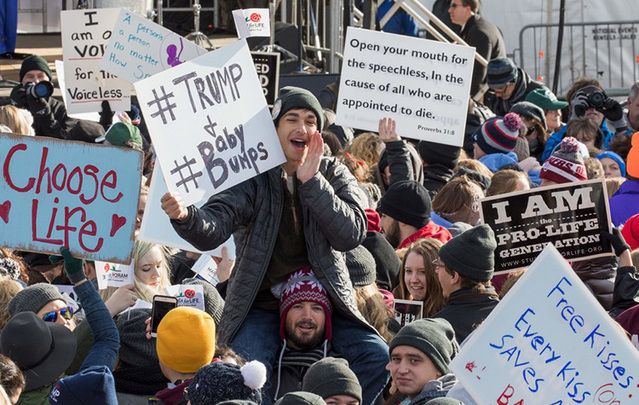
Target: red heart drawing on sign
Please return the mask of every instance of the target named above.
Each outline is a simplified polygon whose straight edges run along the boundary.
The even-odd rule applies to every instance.
[[[117,232],[126,222],[126,218],[121,216],[116,215],[118,214],[113,214],[112,217],[112,227],[110,232],[110,236],[113,237]]]
[[[0,206],[0,218],[7,224],[8,224],[9,218],[9,212],[11,208],[11,201],[7,200],[1,205]]]

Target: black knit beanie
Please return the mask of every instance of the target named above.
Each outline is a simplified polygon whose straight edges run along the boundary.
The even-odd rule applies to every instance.
[[[363,287],[375,283],[377,274],[376,269],[376,263],[374,258],[372,255],[364,246],[361,245],[349,251],[345,252],[345,261],[352,283],[355,288]]]
[[[493,230],[487,224],[482,224],[462,233],[450,240],[440,248],[439,255],[441,259],[448,269],[455,271],[464,277],[475,281],[484,282],[491,279],[494,271],[494,252],[497,246]]]
[[[395,347],[400,346],[409,346],[418,349],[431,359],[433,363],[441,373],[446,374],[450,373],[449,365],[452,360],[459,351],[459,347],[455,337],[454,329],[448,321],[442,318],[425,318],[410,323],[401,328],[389,344],[389,352],[391,355]]]
[[[32,70],[39,70],[44,72],[47,76],[50,82],[52,79],[52,73],[49,68],[46,60],[40,56],[36,55],[31,55],[23,60],[20,70],[19,75],[19,79],[21,83],[26,73]]]
[[[381,214],[385,214],[396,220],[420,229],[430,221],[431,207],[431,200],[427,189],[417,181],[405,180],[399,182],[393,183],[387,190],[381,199],[378,206],[378,210]]]
[[[280,90],[279,96],[273,105],[272,116],[275,126],[277,126],[279,119],[291,109],[300,108],[311,110],[316,116],[317,120],[317,127],[320,131],[323,127],[324,114],[322,108],[316,97],[309,91],[302,88],[290,86],[286,86]]]
[[[286,394],[277,401],[276,401],[274,405],[325,405],[326,403],[323,398],[315,394],[301,391],[297,391],[295,392],[290,392]]]
[[[391,291],[398,285],[401,262],[393,247],[383,235],[377,232],[368,232],[362,244],[372,255],[375,261],[377,274],[376,281],[379,287]]]
[[[311,365],[303,379],[302,390],[311,393],[316,394],[325,399],[337,395],[347,395],[357,399],[361,404],[362,400],[362,390],[356,375],[349,367],[348,363],[345,359],[339,358],[327,357]]]
[[[438,164],[449,169],[453,170],[457,164],[461,151],[460,147],[448,145],[427,141],[420,141],[416,147],[423,162],[428,165],[434,165]]]

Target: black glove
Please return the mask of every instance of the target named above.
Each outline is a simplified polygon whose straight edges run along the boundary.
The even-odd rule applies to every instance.
[[[628,245],[623,236],[618,228],[614,227],[612,229],[612,233],[605,231],[602,232],[602,239],[609,242],[616,256],[618,257],[625,251],[630,249],[629,245]]]
[[[75,285],[86,279],[82,266],[82,260],[77,258],[73,257],[67,247],[63,247],[59,250],[64,260],[64,269],[70,281]]]
[[[10,94],[10,98],[12,105],[13,105],[19,108],[28,108],[27,101],[27,96],[25,87],[21,84],[17,84],[12,90]]]
[[[623,116],[623,109],[619,102],[609,97],[604,103],[601,111],[606,119],[610,121],[611,125],[616,129],[622,128],[627,126]]]
[[[99,112],[100,118],[99,123],[104,127],[105,131],[111,126],[113,119],[114,113],[111,108],[108,100],[103,100],[101,104],[101,111]]]
[[[571,119],[579,118],[584,116],[587,109],[591,107],[590,104],[588,95],[583,93],[579,93],[574,96],[570,102],[570,105],[572,109]]]

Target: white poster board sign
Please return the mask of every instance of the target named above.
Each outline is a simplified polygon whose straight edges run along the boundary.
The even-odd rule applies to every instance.
[[[134,268],[132,264],[127,265],[123,264],[112,263],[99,261],[95,261],[96,279],[100,290],[106,289],[108,287],[120,287],[124,285],[129,285],[134,283]]]
[[[184,306],[196,308],[204,311],[205,307],[204,294],[202,285],[187,285],[181,284],[179,285],[172,285],[167,288],[167,294],[176,297],[178,301],[177,306],[180,307]]]
[[[450,368],[478,404],[636,404],[639,399],[639,354],[618,324],[613,321],[554,246],[549,244],[493,311],[468,339],[452,362]]]
[[[219,278],[217,274],[217,264],[210,255],[203,254],[192,266],[192,271],[203,279],[215,286],[219,283]]]
[[[391,116],[397,123],[397,132],[400,136],[462,147],[463,141],[475,48],[358,28],[348,27],[341,73],[339,95],[337,106],[337,124],[377,132],[379,119]]]
[[[100,69],[100,61],[105,53],[106,45],[112,34],[112,30],[115,24],[119,9],[98,9],[88,10],[69,10],[61,12],[63,59],[65,65],[64,76],[66,87],[65,103],[68,113],[76,113],[97,112],[101,111],[101,105],[104,100],[109,101],[112,110],[126,111],[130,110],[130,84]]]
[[[236,252],[236,248],[232,235],[226,242],[214,249],[206,252],[202,252],[180,237],[173,228],[168,217],[161,207],[161,197],[169,190],[162,176],[157,161],[153,171],[151,183],[140,230],[137,239],[167,246],[187,251],[211,255],[217,257],[221,257],[221,250],[223,246],[227,247],[230,260],[235,260]],[[202,206],[206,201],[206,199],[195,204],[198,207]]]
[[[180,194],[186,205],[198,202],[268,170],[284,162],[285,158],[260,85],[246,41],[242,40],[184,63],[176,67],[135,83],[137,94],[168,189]]]
[[[248,9],[243,9],[233,10],[232,13],[239,39],[251,37],[270,37],[271,33],[270,24],[270,14],[268,8],[252,8]]]
[[[205,49],[165,28],[158,24],[121,8],[117,21],[100,66],[106,71],[132,83],[173,67],[206,53]]]

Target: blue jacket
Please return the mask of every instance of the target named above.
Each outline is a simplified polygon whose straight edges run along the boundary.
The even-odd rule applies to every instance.
[[[413,18],[400,8],[390,19],[387,23],[381,30],[385,32],[411,36],[417,36],[418,28]],[[385,0],[382,4],[378,6],[376,14],[376,21],[378,24],[394,4],[394,0]]]
[[[556,147],[561,141],[564,137],[566,133],[567,129],[567,125],[564,125],[561,129],[550,136],[546,142],[544,150],[541,157],[541,163],[545,162],[549,158]],[[600,128],[603,134],[602,144],[602,148],[606,150],[608,149],[609,143],[615,135],[607,126],[605,119]]]
[[[612,223],[617,227],[623,224],[633,215],[639,213],[639,180],[634,180],[628,179],[622,184],[618,190],[610,199],[610,211]]]

